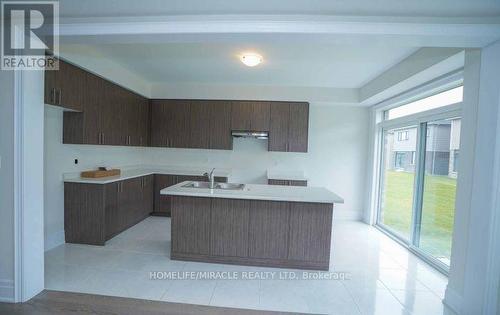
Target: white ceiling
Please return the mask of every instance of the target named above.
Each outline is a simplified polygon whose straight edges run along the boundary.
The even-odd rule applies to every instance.
[[[388,42],[371,45],[340,45],[323,41],[283,42],[214,42],[143,44],[95,44],[90,46],[106,58],[114,61],[140,76],[150,83],[267,85],[275,86],[359,88],[418,49],[414,47],[392,45]],[[242,52],[257,52],[264,56],[264,63],[254,68],[246,67],[240,62],[239,57]],[[74,52],[79,50],[69,45],[61,47],[61,51],[70,50]]]
[[[116,64],[145,84],[160,86],[201,85],[223,86],[227,85],[339,89],[358,93],[359,89],[422,47],[482,47],[498,39],[500,32],[500,0],[375,0],[307,0],[211,0],[105,0],[61,0],[61,54],[75,56],[77,60],[86,60],[95,51],[96,62],[111,61],[109,67]],[[254,68],[245,67],[238,59],[243,52],[257,52],[264,56],[263,64]]]
[[[60,0],[60,7],[61,17],[107,17],[169,15],[196,14],[310,14],[333,15],[378,16],[469,17],[500,16],[500,1],[496,0],[378,0],[282,0],[170,0],[105,0],[87,0],[83,1],[69,0]]]

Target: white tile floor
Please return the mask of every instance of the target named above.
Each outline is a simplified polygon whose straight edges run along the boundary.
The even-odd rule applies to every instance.
[[[443,314],[442,300],[447,279],[373,227],[357,222],[335,222],[332,243],[331,271],[347,272],[351,279],[339,280],[281,280],[277,279],[237,280],[150,280],[150,271],[236,271],[264,271],[278,272],[291,270],[175,261],[169,260],[170,244],[170,222],[169,218],[151,217],[111,239],[104,247],[69,244],[64,244],[46,253],[45,280],[47,289],[89,293],[218,306],[328,314],[419,314],[432,315]]]

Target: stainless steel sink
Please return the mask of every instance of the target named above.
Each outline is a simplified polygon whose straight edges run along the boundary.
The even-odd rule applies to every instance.
[[[192,181],[194,182],[189,182],[189,183],[182,186],[182,187],[191,188],[209,188],[209,183],[207,182],[196,182]]]
[[[230,183],[216,183],[215,185],[215,189],[235,190],[243,190],[244,186],[245,186],[244,184]]]
[[[244,184],[230,183],[215,183],[214,188],[214,189],[229,190],[243,190],[243,189],[245,185]],[[188,188],[203,188],[208,189],[209,187],[209,183],[207,182],[198,182],[194,181],[186,184],[181,187]]]

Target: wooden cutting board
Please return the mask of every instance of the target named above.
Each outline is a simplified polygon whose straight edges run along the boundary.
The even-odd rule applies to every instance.
[[[113,169],[109,170],[99,170],[85,171],[81,172],[81,177],[86,178],[100,178],[104,177],[117,176],[121,174],[121,170],[119,169]]]

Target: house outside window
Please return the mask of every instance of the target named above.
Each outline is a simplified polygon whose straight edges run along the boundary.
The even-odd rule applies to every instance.
[[[409,132],[407,131],[401,131],[399,132],[398,133],[398,141],[405,141],[409,139]]]

